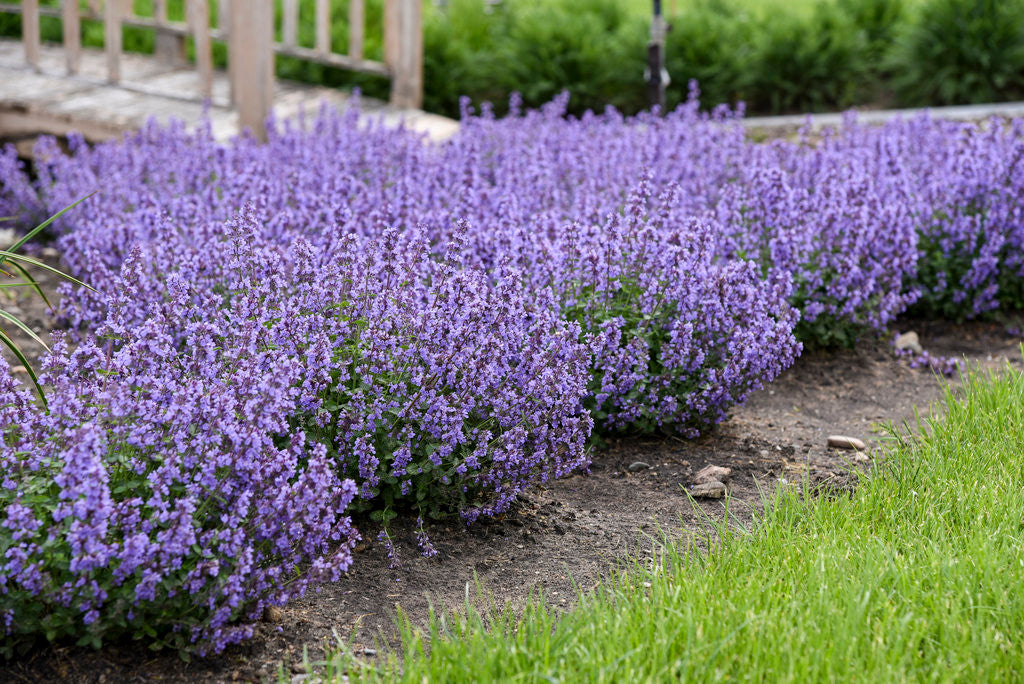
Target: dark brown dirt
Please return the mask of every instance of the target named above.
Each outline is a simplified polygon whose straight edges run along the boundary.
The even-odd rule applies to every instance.
[[[205,681],[264,680],[276,678],[279,665],[288,676],[306,648],[314,662],[335,636],[350,642],[362,658],[396,645],[395,608],[399,604],[415,623],[423,624],[430,604],[439,610],[457,610],[478,586],[496,601],[521,605],[532,594],[542,590],[551,604],[570,607],[575,597],[574,583],[585,590],[595,586],[616,562],[631,554],[648,554],[664,533],[673,539],[701,527],[701,517],[683,491],[698,470],[709,463],[731,468],[729,511],[744,519],[759,505],[761,494],[782,480],[839,490],[852,488],[854,463],[850,453],[826,448],[827,435],[842,434],[863,439],[874,449],[879,448],[883,422],[913,420],[915,405],[925,411],[942,396],[942,382],[927,370],[911,370],[884,341],[867,341],[852,351],[806,353],[792,369],[741,407],[713,433],[691,442],[669,437],[618,439],[596,455],[590,473],[576,475],[531,491],[510,514],[466,528],[458,523],[429,530],[439,555],[429,559],[418,554],[411,527],[396,526],[393,531],[402,566],[393,570],[372,524],[363,524],[364,541],[346,578],[282,609],[279,621],[259,624],[257,637],[219,657],[186,664],[173,654],[152,653],[132,643],[113,645],[99,651],[46,647],[18,660],[0,664],[0,681]],[[995,324],[954,325],[916,320],[901,322],[900,328],[917,330],[925,347],[936,354],[962,356],[985,367],[1002,368],[1008,361],[1021,368],[1020,341]],[[713,500],[699,503],[704,512],[720,519],[727,503]],[[19,305],[30,319],[45,314],[26,301]],[[631,473],[629,466],[639,460],[652,467]]]

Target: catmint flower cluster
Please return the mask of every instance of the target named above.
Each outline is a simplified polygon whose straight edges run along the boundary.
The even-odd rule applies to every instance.
[[[59,341],[44,370],[53,397],[47,414],[0,364],[0,623],[9,644],[41,634],[92,643],[130,632],[206,653],[244,638],[261,610],[338,576],[351,563],[352,513],[365,513],[385,525],[398,514],[414,519],[421,551],[431,554],[430,520],[457,514],[468,522],[506,510],[525,487],[586,468],[592,432],[664,430],[693,436],[724,419],[731,407],[790,366],[804,345],[850,344],[865,332],[882,332],[907,309],[965,319],[1024,302],[1024,122],[950,123],[921,116],[868,128],[849,116],[838,130],[763,143],[748,140],[738,108],[700,112],[695,89],[689,102],[664,116],[597,113],[567,118],[565,97],[532,112],[513,101],[505,119],[465,106],[460,134],[442,145],[363,117],[357,107],[270,124],[266,145],[246,136],[218,144],[209,130],[152,124],[120,141],[91,146],[72,135],[66,152],[53,141],[40,142],[31,178],[8,147],[0,156],[0,211],[31,221],[97,192],[53,225],[69,272],[98,289],[96,293],[64,286]]]
[[[144,323],[127,325],[124,313],[133,303],[146,265],[143,248],[135,247],[124,262],[124,280],[110,299],[107,320],[74,346],[60,336],[45,364],[43,380],[52,390],[47,413],[15,379],[6,363],[0,363],[0,613],[5,653],[42,635],[96,645],[129,632],[200,654],[217,651],[252,634],[252,623],[268,605],[281,605],[315,585],[338,579],[351,562],[351,546],[357,537],[344,511],[357,493],[354,481],[340,477],[325,447],[289,426],[304,389],[305,369],[297,358],[278,353],[276,338],[287,335],[283,322],[298,315],[269,291],[284,278],[267,272],[260,286],[240,275],[230,296],[193,287],[175,274],[168,276],[163,300],[155,303]]]
[[[130,631],[200,653],[214,652],[251,634],[251,623],[267,605],[282,604],[314,585],[336,580],[349,565],[356,535],[346,512],[409,510],[424,516],[463,515],[467,520],[506,509],[523,487],[585,467],[592,420],[583,405],[589,359],[578,329],[526,292],[511,270],[497,284],[463,263],[455,244],[450,259],[434,260],[424,237],[387,232],[373,244],[346,240],[327,262],[302,238],[284,248],[262,242],[251,206],[233,220],[201,229],[208,240],[201,248],[169,243],[135,244],[124,261],[102,321],[72,344],[63,337],[46,363],[44,382],[53,389],[49,414],[34,402],[3,365],[0,405],[3,526],[0,531],[0,609],[9,645],[43,634],[94,644]],[[424,553],[433,550],[420,522]]]
[[[6,222],[15,219],[19,219],[19,227],[31,226],[34,213],[40,210],[40,204],[34,187],[26,171],[25,165],[18,157],[16,148],[11,144],[0,148],[0,221]],[[0,227],[8,227],[1,223]]]

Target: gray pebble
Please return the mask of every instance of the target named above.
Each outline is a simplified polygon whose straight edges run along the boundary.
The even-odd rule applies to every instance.
[[[725,482],[731,474],[730,468],[709,464],[696,473],[693,481],[695,485],[710,482]]]
[[[833,448],[863,451],[867,448],[862,440],[852,437],[840,435],[833,435],[828,437],[827,443],[829,447]]]
[[[921,354],[923,349],[920,343],[918,333],[911,331],[896,337],[894,345],[899,350],[906,350],[916,354]]]
[[[726,485],[718,481],[710,481],[697,485],[690,490],[690,494],[695,498],[700,498],[719,499],[724,498],[727,492]]]

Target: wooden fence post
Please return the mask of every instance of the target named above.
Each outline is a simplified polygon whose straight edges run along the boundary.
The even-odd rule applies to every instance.
[[[295,47],[298,43],[298,34],[299,4],[298,0],[284,0],[282,10],[282,44],[289,47]]]
[[[184,36],[162,29],[168,22],[168,0],[154,0],[154,15],[158,26],[155,31],[154,55],[162,63],[178,66],[186,64],[186,41]],[[187,15],[190,9],[186,9]]]
[[[77,74],[79,70],[81,50],[81,23],[79,2],[75,0],[64,0],[62,10],[63,41],[66,59],[67,72],[72,75]]]
[[[210,17],[208,0],[187,0],[187,17],[193,37],[196,65],[200,80],[201,92],[205,98],[212,98],[213,67],[211,38],[210,33]]]
[[[356,61],[362,61],[364,54],[365,16],[365,11],[364,0],[349,0],[349,42],[348,51],[349,57]]]
[[[123,15],[122,9],[124,4],[123,0],[106,0],[104,21],[105,39],[105,48],[107,64],[108,79],[112,84],[120,81],[121,74],[120,69],[120,61],[123,40],[121,20]]]
[[[389,65],[392,70],[391,105],[403,108],[418,108],[422,107],[423,87],[423,48],[422,7],[421,0],[392,0],[395,6],[392,13],[394,26],[388,33],[395,37],[390,45],[385,46],[386,53],[389,46],[394,52],[394,62]]]
[[[35,70],[39,71],[40,47],[40,41],[39,4],[38,0],[24,0],[22,4],[22,32],[26,63]]]
[[[229,51],[229,60],[234,101],[239,113],[239,129],[249,128],[259,140],[266,141],[265,123],[273,102],[274,78],[274,9],[272,0],[231,0]]]
[[[398,26],[398,2],[401,0],[385,0],[384,8],[383,45],[384,61],[386,65],[393,73],[398,60],[398,49],[399,45]]]
[[[331,5],[330,0],[316,0],[315,7],[315,17],[314,21],[315,29],[315,50],[323,56],[331,52]]]

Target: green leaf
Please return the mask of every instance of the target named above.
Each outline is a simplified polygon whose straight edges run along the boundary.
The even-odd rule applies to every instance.
[[[51,273],[88,289],[96,293],[96,289],[70,275],[48,265],[43,262],[33,258],[14,253],[8,250],[0,250],[0,263],[3,263],[5,259],[15,260],[27,263],[47,271]]]
[[[11,262],[11,266],[15,269],[20,272],[22,276],[26,281],[25,283],[18,283],[17,286],[30,286],[41,297],[48,307],[52,309],[52,305],[44,292],[37,282],[25,268],[16,262]]]
[[[45,349],[49,351],[48,345],[33,331],[25,324],[12,314],[6,311],[0,310],[0,318],[6,319],[20,329]]]
[[[96,192],[93,192],[61,210],[61,211],[51,217],[31,230],[24,236],[9,248],[6,252],[14,252],[47,227],[58,218],[82,202],[96,194]],[[0,264],[3,264],[5,260],[4,252],[0,252]]]
[[[0,330],[0,342],[7,346],[23,365],[26,369],[32,381],[44,407],[48,412],[48,404],[42,387],[39,382],[36,374],[24,353],[20,349],[8,335],[4,331]]]

